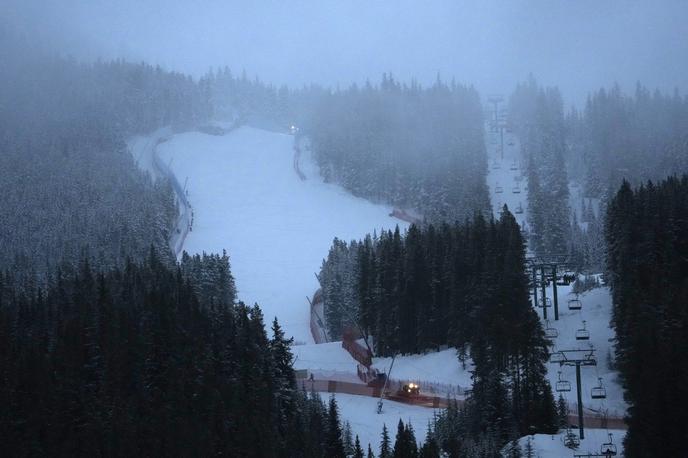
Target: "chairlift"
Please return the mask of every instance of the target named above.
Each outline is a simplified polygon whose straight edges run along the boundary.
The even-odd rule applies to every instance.
[[[573,449],[577,449],[580,445],[580,440],[576,434],[571,430],[567,428],[567,431],[563,438],[564,445],[568,448]]]
[[[502,187],[498,185],[496,185],[495,189],[495,193],[498,194],[504,193],[503,192],[503,187]]]
[[[590,362],[593,366],[597,364],[597,362],[594,356],[595,347],[590,342],[589,344],[589,348],[588,352],[585,356],[586,360]]]
[[[609,438],[609,442],[605,443],[603,443],[600,447],[600,454],[608,457],[611,456],[616,456],[617,454],[617,448],[615,444],[613,442],[613,437],[611,433],[608,433]]]
[[[581,310],[582,308],[582,304],[580,300],[576,297],[575,299],[570,299],[568,302],[568,309],[571,310]]]
[[[545,301],[539,301],[537,306],[540,308],[548,308],[552,306],[551,303],[551,299],[549,298],[545,298]],[[537,283],[539,286],[541,283],[540,279]]]
[[[551,326],[549,322],[549,320],[546,321],[545,335],[547,339],[556,339],[559,335],[557,328]]]
[[[516,162],[513,162],[510,167],[511,172],[512,171],[516,171],[518,170],[518,166]]]
[[[565,354],[560,351],[558,351],[551,354],[550,361],[553,363],[561,363],[565,361],[566,359]]]
[[[603,384],[602,382],[602,378],[600,376],[598,379],[598,386],[592,388],[591,391],[591,398],[594,399],[605,399],[606,397],[606,389]]]
[[[562,380],[561,373],[563,372],[559,371],[558,374],[558,378],[559,378],[555,385],[556,392],[570,392],[571,390],[571,384],[570,382],[566,380]]]
[[[517,185],[512,188],[512,193],[516,194],[520,194],[521,192],[520,187]]]
[[[520,202],[519,203],[519,204],[516,208],[514,212],[516,213],[514,214],[523,214],[524,212],[524,210]]]
[[[567,286],[574,282],[576,278],[576,274],[570,270],[566,270],[558,279],[557,285],[560,286]]]
[[[586,322],[584,319],[583,323],[583,327],[582,328],[577,330],[575,336],[576,340],[589,340],[590,338],[590,333],[586,328]]]
[[[496,161],[493,161],[492,167],[494,170],[498,170],[501,168],[500,163],[495,160]]]

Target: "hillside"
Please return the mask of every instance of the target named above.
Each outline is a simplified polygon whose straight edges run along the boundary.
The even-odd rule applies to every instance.
[[[235,276],[239,299],[247,303],[260,303],[267,320],[277,316],[287,333],[300,342],[310,342],[308,297],[312,295],[319,285],[315,276],[333,238],[348,240],[372,231],[407,224],[388,216],[392,209],[350,195],[339,186],[324,183],[317,175],[306,151],[301,156],[301,168],[307,179],[303,182],[293,170],[293,136],[246,127],[242,127],[224,136],[217,136],[194,132],[175,135],[157,148],[161,159],[169,164],[181,183],[186,183],[189,200],[194,210],[194,223],[183,248],[190,253],[227,251],[231,255],[232,271]]]

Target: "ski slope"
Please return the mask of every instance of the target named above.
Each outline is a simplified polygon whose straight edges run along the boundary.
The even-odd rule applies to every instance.
[[[530,440],[534,456],[540,458],[552,458],[571,457],[575,454],[596,454],[600,453],[600,446],[610,440],[608,434],[611,433],[613,442],[616,446],[618,451],[617,457],[623,457],[621,444],[625,435],[625,431],[621,430],[610,430],[608,431],[599,429],[586,431],[586,438],[580,441],[579,447],[575,451],[564,446],[563,433],[553,435],[537,434],[520,438],[519,443],[524,457],[527,444]]]
[[[291,349],[294,359],[293,367],[297,370],[307,370],[309,374],[313,374],[316,379],[322,379],[344,381],[358,383],[362,383],[357,374],[357,363],[351,356],[342,346],[340,341],[319,344],[315,344],[293,345]]]
[[[609,288],[605,287],[596,288],[579,296],[583,309],[576,311],[568,310],[568,300],[574,298],[570,286],[558,286],[560,318],[558,322],[553,319],[553,309],[548,309],[549,326],[557,329],[559,335],[554,341],[553,351],[577,349],[589,349],[591,344],[594,348],[598,366],[581,368],[582,394],[583,404],[587,412],[607,412],[610,416],[623,417],[627,407],[616,371],[609,368],[610,357],[614,352],[613,344],[614,332],[610,327],[612,301]],[[571,382],[573,391],[563,394],[571,406],[571,413],[576,413],[572,405],[576,402],[575,383],[575,368],[554,363],[549,363],[548,368],[548,377],[554,390],[558,376],[558,371],[562,371],[562,379]],[[602,382],[606,390],[607,399],[597,400],[591,398],[591,389],[598,385],[598,378],[602,378]],[[576,340],[576,331],[583,327],[582,320],[586,321],[585,327],[590,333],[590,339],[586,341]],[[552,286],[546,288],[548,297],[552,297]],[[538,308],[538,312],[542,319],[542,309]],[[543,319],[543,328],[548,325]],[[554,392],[556,398],[560,393]]]
[[[430,352],[425,354],[407,355],[400,355],[395,358],[391,378],[397,380],[417,382],[423,392],[429,394],[449,395],[453,397],[464,398],[465,392],[472,387],[471,372],[474,368],[471,360],[467,357],[465,369],[462,367],[458,359],[456,348],[449,348],[438,352]],[[383,358],[375,357],[372,366],[386,373],[391,366],[392,358]]]
[[[593,289],[579,297],[583,305],[582,310],[576,311],[568,311],[568,300],[575,297],[571,292],[571,286],[558,286],[560,321],[553,320],[553,310],[548,308],[549,324],[558,331],[559,335],[555,340],[552,351],[578,349],[589,349],[593,345],[598,363],[596,367],[585,367],[581,369],[582,387],[582,399],[586,414],[606,413],[610,416],[623,417],[627,408],[619,382],[617,373],[608,367],[609,356],[614,354],[613,344],[614,332],[610,327],[612,303],[609,289],[605,287]],[[504,151],[502,157],[499,133],[489,131],[489,126],[486,130],[486,142],[489,169],[487,179],[495,218],[499,217],[502,206],[506,204],[522,228],[528,228],[527,217],[528,212],[527,197],[527,177],[521,157],[519,140],[515,134],[504,132]],[[572,382],[572,391],[562,393],[569,404],[571,413],[576,413],[575,368],[567,366],[561,367],[557,364],[549,363],[548,368],[548,377],[554,391],[561,370],[562,380]],[[580,213],[582,197],[580,186],[570,184],[571,195],[570,205]],[[603,400],[592,400],[591,389],[598,385],[600,377],[607,392],[607,398]],[[575,340],[576,331],[584,326],[582,320],[586,320],[586,328],[590,333],[590,341]],[[554,295],[551,285],[545,289],[547,297],[551,299]],[[542,307],[537,310],[544,328],[548,325],[543,318]],[[594,212],[598,213],[598,201],[593,203]],[[522,213],[515,212],[520,208],[524,209]],[[553,394],[558,397],[556,390]]]
[[[498,218],[504,204],[506,204],[522,228],[527,227],[527,177],[521,163],[520,144],[515,134],[504,132],[504,152],[502,157],[499,133],[492,132],[486,127],[486,146],[488,158],[488,167],[487,184],[489,188],[494,217]]]
[[[400,419],[406,424],[410,422],[415,432],[416,439],[420,445],[424,441],[428,424],[433,420],[436,410],[424,407],[412,406],[387,400],[384,401],[382,413],[377,414],[377,399],[371,397],[343,394],[335,394],[339,409],[341,418],[351,424],[353,434],[358,435],[363,449],[366,450],[369,443],[377,457],[379,449],[383,424],[387,426],[392,444],[394,444],[398,423]],[[320,395],[326,400],[328,395],[324,393]]]
[[[309,327],[309,308],[306,296],[311,296],[318,286],[315,276],[335,237],[345,240],[358,239],[375,230],[394,228],[398,224],[403,230],[408,224],[388,216],[392,209],[353,196],[337,185],[323,183],[306,149],[301,156],[301,169],[308,179],[301,181],[293,169],[293,136],[242,126],[225,135],[208,135],[197,131],[175,135],[158,147],[158,154],[171,168],[181,183],[186,183],[189,200],[194,209],[194,223],[183,248],[189,253],[220,252],[225,248],[229,254],[240,301],[261,304],[267,322],[277,316],[286,332],[300,342],[312,342]]]

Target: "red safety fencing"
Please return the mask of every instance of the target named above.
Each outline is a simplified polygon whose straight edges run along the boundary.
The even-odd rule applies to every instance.
[[[313,299],[310,303],[310,330],[315,343],[319,344],[328,342],[326,333],[322,319],[318,312],[318,308],[322,307],[322,296],[321,289],[319,289],[313,294]]]
[[[302,389],[320,392],[337,393],[357,395],[379,398],[382,393],[382,387],[371,387],[366,385],[340,381],[328,380],[312,380],[307,379],[299,381]],[[431,396],[417,395],[406,396],[398,393],[396,389],[390,390],[388,389],[385,394],[385,398],[398,402],[432,408],[446,408],[449,401],[445,398]],[[460,404],[464,402],[461,400],[456,401]]]
[[[628,428],[623,418],[614,417],[612,418],[601,415],[594,415],[586,414],[583,418],[584,427],[594,429],[619,429],[624,430]],[[578,414],[568,414],[568,423],[572,425],[578,425]]]
[[[342,342],[342,347],[350,353],[354,359],[367,368],[369,368],[372,364],[372,354],[369,349],[365,348],[359,343],[357,341],[347,337],[346,333]]]
[[[317,392],[338,393],[365,396],[379,398],[382,392],[382,387],[373,387],[362,384],[333,380],[303,379],[298,381],[301,388]],[[408,395],[402,394],[398,382],[390,384],[385,393],[385,398],[397,402],[431,408],[446,408],[449,403],[449,399],[445,397],[422,395]],[[584,419],[585,428],[598,429],[627,429],[627,426],[622,418],[606,418],[602,415],[595,415],[585,414]],[[568,415],[569,424],[576,425],[578,421],[577,415]],[[461,398],[456,400],[459,407],[465,402]]]

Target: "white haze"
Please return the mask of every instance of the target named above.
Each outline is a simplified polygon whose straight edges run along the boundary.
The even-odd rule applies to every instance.
[[[286,1],[58,0],[3,0],[5,25],[54,47],[58,52],[84,59],[124,57],[131,60],[143,60],[199,77],[211,67],[226,66],[276,84],[301,85],[313,82],[333,86],[379,79],[382,72],[390,72],[403,81],[415,78],[422,83],[429,83],[437,76],[475,85],[482,93],[511,91],[515,83],[532,73],[546,85],[558,85],[568,101],[581,101],[588,91],[617,82],[631,91],[636,82],[665,91],[688,87],[688,37],[685,24],[688,13],[688,1],[637,2],[588,0],[584,1],[354,1],[340,0]]]

